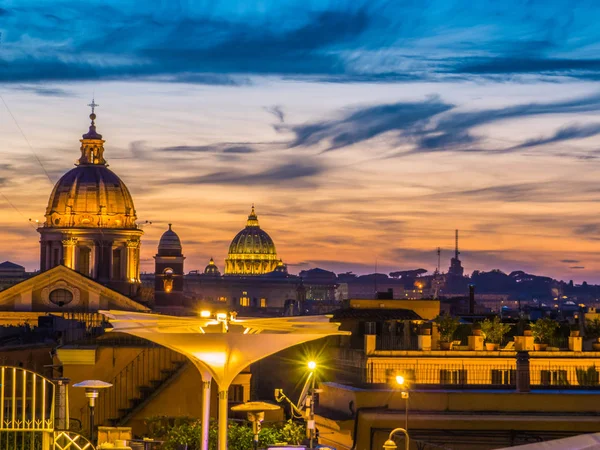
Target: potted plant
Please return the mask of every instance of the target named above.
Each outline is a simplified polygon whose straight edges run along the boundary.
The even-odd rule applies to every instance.
[[[420,330],[420,334],[423,335],[431,335],[431,324],[428,322],[421,324]]]
[[[580,335],[580,328],[578,323],[575,323],[570,326],[570,336],[573,337],[579,337]]]
[[[523,332],[523,336],[532,336],[533,334],[530,323],[528,323],[524,325]]]
[[[592,343],[593,351],[600,351],[600,318],[595,318],[587,324],[585,332],[587,337],[596,339],[596,342]]]
[[[434,320],[438,326],[438,330],[440,335],[440,349],[445,350],[449,350],[451,347],[453,337],[455,332],[458,327],[459,323],[458,319],[453,317],[448,314],[443,314],[437,316]]]
[[[547,317],[546,318],[542,318],[533,323],[531,327],[533,332],[534,340],[534,351],[543,351],[547,349],[550,340],[554,335],[558,327],[558,323],[551,319]]]
[[[486,344],[487,351],[498,350],[504,336],[510,329],[510,325],[502,323],[499,317],[496,316],[492,321],[486,319],[482,322],[481,327],[484,337]]]
[[[475,322],[472,326],[472,335],[475,336],[481,336],[482,334],[482,327],[481,323],[477,322]]]

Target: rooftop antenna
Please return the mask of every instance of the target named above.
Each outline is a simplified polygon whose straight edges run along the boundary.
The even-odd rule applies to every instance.
[[[437,255],[438,259],[437,266],[437,270],[438,274],[440,272],[441,262],[441,247],[438,247],[437,250]]]
[[[459,231],[457,228],[455,231],[455,259],[458,260],[460,252],[459,251],[458,243],[459,235],[458,237]]]
[[[375,263],[375,271],[374,282],[375,294],[375,298],[377,298],[377,279],[378,263],[378,259],[376,256]]]

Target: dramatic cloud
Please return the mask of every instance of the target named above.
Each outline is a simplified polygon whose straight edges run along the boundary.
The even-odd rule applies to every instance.
[[[571,125],[560,129],[553,135],[549,137],[543,137],[526,141],[522,144],[512,148],[515,149],[539,146],[559,142],[576,139],[588,138],[600,134],[600,124],[593,124],[589,125]]]
[[[273,115],[278,119],[280,123],[284,123],[285,121],[285,115],[281,106],[277,105],[269,107],[266,107],[265,110]]]
[[[264,74],[319,77],[331,81],[392,81],[464,76],[510,76],[517,74],[557,75],[592,79],[600,74],[600,61],[595,57],[594,46],[600,37],[596,24],[599,14],[593,2],[587,4],[558,0],[551,2],[507,0],[472,9],[470,1],[428,0],[416,6],[409,2],[391,2],[384,0],[347,0],[309,3],[299,0],[266,3],[260,8],[241,8],[230,0],[208,5],[204,2],[124,2],[116,0],[64,1],[59,5],[41,0],[24,0],[0,10],[3,52],[0,56],[0,81],[24,81],[144,77],[150,76],[195,83],[236,86],[241,80],[229,75]]]
[[[278,186],[287,186],[301,188],[313,187],[316,181],[315,178],[327,170],[324,166],[304,160],[286,162],[282,164],[274,166],[259,172],[252,173],[240,170],[230,170],[218,172],[214,172],[206,175],[178,178],[168,180],[167,183],[176,184],[206,184],[227,185],[250,186],[267,186],[271,185]]]
[[[577,263],[581,262],[579,260],[569,259],[564,259],[559,262],[566,263]]]
[[[218,153],[247,154],[256,152],[256,149],[243,143],[235,144],[237,143],[217,143],[217,144],[198,146],[181,146],[167,147],[160,149],[165,152],[182,153]]]
[[[500,108],[462,112],[454,105],[445,102],[436,97],[420,102],[405,102],[356,108],[348,112],[344,112],[339,119],[313,122],[299,125],[280,125],[275,128],[280,131],[291,131],[295,136],[288,145],[292,147],[327,144],[326,151],[334,150],[360,143],[390,132],[395,143],[410,145],[412,149],[395,155],[401,156],[413,153],[423,153],[447,151],[455,151],[489,153],[502,153],[521,150],[526,148],[594,136],[600,134],[600,125],[574,125],[563,128],[550,137],[530,140],[507,149],[484,146],[485,136],[474,135],[472,130],[484,125],[521,118],[555,114],[570,114],[600,112],[600,95],[547,103],[531,103]]]
[[[358,109],[337,120],[319,122],[287,127],[282,126],[277,129],[293,131],[295,137],[289,145],[291,147],[316,145],[325,142],[329,144],[328,150],[333,150],[359,143],[389,132],[401,133],[413,127],[421,121],[425,121],[442,112],[450,110],[453,106],[442,102],[436,97],[424,102],[408,103],[399,103],[375,106]]]

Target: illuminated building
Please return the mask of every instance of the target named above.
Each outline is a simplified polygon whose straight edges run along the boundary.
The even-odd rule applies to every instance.
[[[256,213],[253,205],[245,228],[238,233],[231,242],[228,256],[225,261],[225,275],[234,275],[253,276],[265,274],[274,271],[277,267],[279,261],[273,241],[269,235],[263,230],[260,227]]]
[[[43,225],[37,229],[41,235],[40,246],[40,267],[43,272],[61,264],[127,295],[135,295],[139,286],[140,239],[142,234],[136,223],[136,213],[131,195],[122,180],[108,168],[104,155],[104,140],[96,130],[94,109],[96,105],[92,102],[91,126],[81,140],[81,156],[76,167],[67,172],[56,184],[50,196]]]

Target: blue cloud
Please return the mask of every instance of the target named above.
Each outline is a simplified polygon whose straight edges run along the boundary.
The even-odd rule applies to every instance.
[[[596,55],[595,44],[600,38],[600,30],[596,25],[599,12],[594,2],[549,1],[545,0],[485,2],[475,5],[470,1],[425,0],[421,2],[374,0],[342,0],[334,2],[307,2],[303,0],[269,0],[262,2],[260,8],[233,1],[213,2],[162,2],[103,0],[48,2],[44,0],[22,0],[0,9],[2,40],[0,59],[0,81],[27,81],[165,76],[189,82],[215,84],[236,84],[235,74],[274,74],[294,76],[314,76],[333,81],[381,81],[479,75],[527,73],[593,78],[600,75],[600,60]]]

